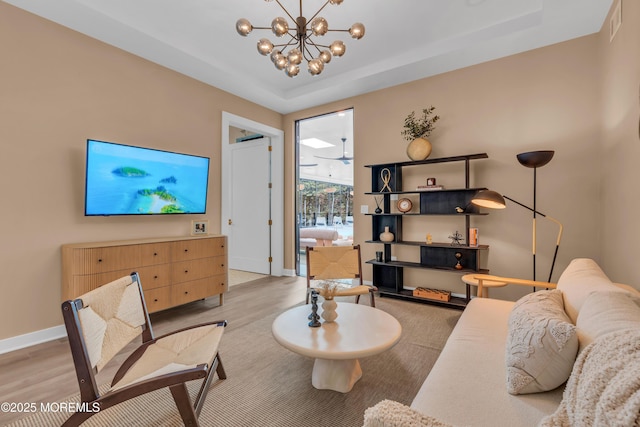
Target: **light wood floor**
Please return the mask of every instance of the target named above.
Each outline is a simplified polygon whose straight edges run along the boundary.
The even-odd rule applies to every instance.
[[[304,300],[305,296],[306,279],[298,277],[269,277],[234,286],[224,296],[224,305],[220,307],[218,297],[213,297],[150,315],[155,335],[161,335],[167,332],[187,326],[203,322],[226,319],[229,323],[228,328],[238,327],[260,319],[276,311],[281,311]],[[40,403],[56,402],[79,391],[68,343],[65,338],[0,355],[0,402],[12,402],[35,403],[40,407]],[[136,340],[113,359],[97,377],[100,383],[108,383],[112,378],[117,367],[138,344],[140,340]],[[0,412],[0,426],[22,417],[22,414]]]

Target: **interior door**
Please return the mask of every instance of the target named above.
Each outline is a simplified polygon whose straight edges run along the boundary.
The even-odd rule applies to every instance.
[[[270,274],[271,240],[270,232],[271,206],[270,193],[271,171],[270,138],[261,138],[248,141],[229,144],[228,166],[227,182],[223,182],[223,193],[227,203],[223,213],[227,215],[226,226],[222,232],[228,236],[228,244],[229,268],[265,274]]]

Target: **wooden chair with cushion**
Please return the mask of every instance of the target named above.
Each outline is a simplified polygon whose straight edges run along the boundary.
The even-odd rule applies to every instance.
[[[80,389],[81,409],[70,417],[63,426],[78,426],[97,412],[82,409],[99,407],[101,411],[130,399],[165,387],[169,388],[184,424],[190,426],[199,426],[198,417],[215,372],[221,380],[227,378],[218,354],[218,346],[226,325],[226,321],[216,321],[179,330],[159,337],[155,337],[150,322],[138,274],[133,273],[89,292],[72,301],[62,303],[62,310]],[[118,369],[108,390],[101,395],[95,376],[114,356],[135,338],[142,335],[142,345],[132,352]],[[193,380],[202,380],[202,385],[193,403],[185,383]]]
[[[374,293],[378,289],[374,286],[363,285],[360,245],[352,245],[350,246],[319,246],[306,248],[307,290],[306,302],[309,303],[309,292],[312,287],[312,280],[318,283],[327,282],[334,283],[345,290],[340,292],[341,295],[356,295],[356,303],[358,303],[361,295],[370,294],[370,305],[375,308],[375,302]],[[344,279],[355,279],[360,284],[352,287],[347,283],[337,281]]]

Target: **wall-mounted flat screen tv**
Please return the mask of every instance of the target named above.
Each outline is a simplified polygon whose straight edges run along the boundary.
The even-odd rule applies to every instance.
[[[86,161],[85,215],[90,216],[184,214],[205,214],[206,208],[210,158],[87,139]]]

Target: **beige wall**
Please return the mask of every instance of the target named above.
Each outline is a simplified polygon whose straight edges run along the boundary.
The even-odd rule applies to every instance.
[[[486,152],[490,159],[472,162],[472,186],[491,188],[531,206],[533,201],[533,171],[520,165],[516,158],[516,153],[545,149],[556,150],[555,159],[538,171],[538,210],[562,221],[566,227],[553,278],[554,282],[572,258],[580,257],[602,258],[600,228],[600,201],[594,194],[599,194],[601,186],[601,70],[599,54],[600,37],[593,35],[346,100],[285,116],[285,130],[292,131],[294,120],[353,106],[355,118],[355,213],[363,203],[372,211],[375,206],[372,196],[363,195],[369,188],[371,180],[366,164],[408,160],[405,153],[406,144],[400,136],[404,117],[411,111],[434,105],[442,118],[431,138],[434,147],[432,157],[439,157]],[[504,211],[491,211],[489,216],[472,218],[472,226],[479,227],[481,243],[491,245],[486,264],[494,274],[528,278],[532,277],[531,244],[531,213],[510,203]],[[410,224],[410,240],[421,240],[428,231],[436,241],[446,241],[449,234],[464,227],[464,221],[413,217],[402,222],[405,228]],[[464,289],[457,274],[404,269],[406,285],[435,287],[461,293]],[[538,220],[537,278],[546,281],[555,245],[556,226],[551,222]],[[464,186],[462,164],[443,167],[425,167],[416,173],[415,180],[434,176],[447,187]],[[370,238],[371,217],[356,214],[355,241],[361,243]],[[495,297],[516,298],[526,291],[512,287],[492,291]],[[394,247],[400,258],[418,261],[417,248]],[[364,259],[371,259],[380,246],[363,243]],[[371,280],[371,267],[365,267],[366,279]],[[621,182],[621,187],[631,189],[631,184]]]
[[[2,55],[0,90],[0,170],[3,206],[0,224],[0,264],[3,275],[0,284],[0,339],[40,330],[62,324],[60,313],[61,262],[60,246],[64,243],[158,236],[188,235],[191,219],[208,218],[214,233],[220,229],[220,158],[221,114],[223,110],[277,128],[281,128],[281,115],[60,26],[0,2],[0,40]],[[207,215],[167,217],[83,217],[85,143],[87,138],[91,138],[207,156],[212,159]]]
[[[607,20],[599,38],[603,66],[602,91],[603,120],[602,159],[602,190],[600,194],[602,217],[602,256],[605,269],[615,281],[634,284],[640,288],[640,271],[637,267],[638,257],[638,240],[640,236],[640,222],[637,217],[640,210],[640,198],[638,194],[640,179],[640,169],[638,165],[640,158],[640,136],[639,132],[640,108],[639,96],[640,86],[640,2],[633,0],[622,1],[623,23],[613,41],[609,41],[609,26]]]

